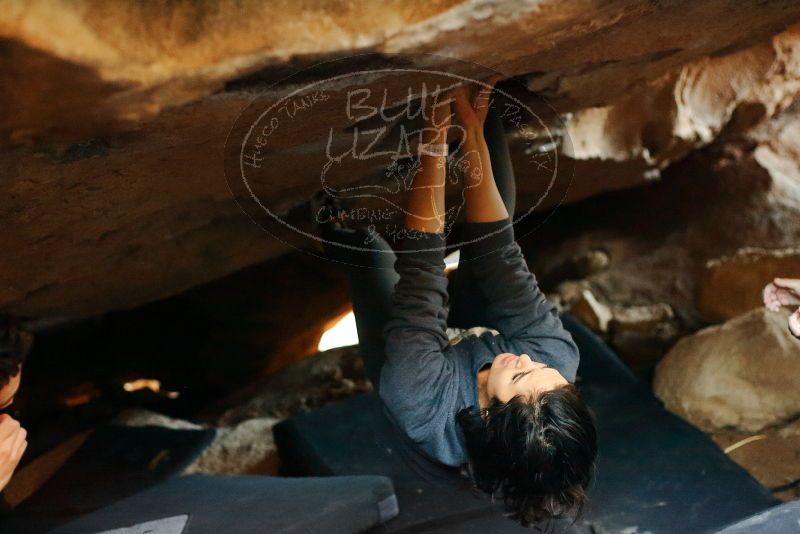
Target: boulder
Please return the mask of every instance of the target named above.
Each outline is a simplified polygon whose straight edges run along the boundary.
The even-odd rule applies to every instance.
[[[761,308],[730,320],[724,324],[707,328],[680,340],[656,367],[653,385],[655,393],[665,404],[668,409],[705,430],[712,431],[729,427],[754,433],[768,426],[784,422],[800,415],[800,390],[797,378],[800,374],[800,340],[791,335],[787,326],[788,313],[771,312]]]
[[[556,127],[565,113],[599,109],[577,117],[569,129],[577,143],[559,138],[566,167],[576,169],[567,191],[560,191],[541,208],[647,182],[685,150],[708,143],[730,123],[746,124],[778,112],[796,92],[795,30],[786,26],[800,20],[800,4],[787,0],[731,5],[718,0],[685,0],[668,3],[634,0],[595,4],[543,1],[354,1],[294,2],[280,5],[226,1],[156,3],[41,0],[8,3],[0,13],[0,108],[14,111],[0,116],[0,221],[3,251],[14,260],[0,263],[0,313],[29,317],[77,317],[133,307],[179,293],[290,250],[282,240],[266,235],[240,211],[225,179],[226,139],[236,120],[256,96],[273,104],[305,83],[346,72],[390,66],[433,69],[464,76],[486,73],[483,64],[514,78],[509,85],[524,102],[550,101]],[[356,120],[318,110],[298,117],[293,131],[270,156],[269,199],[285,214],[303,206],[320,185],[319,156],[327,131],[348,132]],[[542,162],[529,156],[543,147],[519,135],[512,138],[511,154],[519,176],[532,175]],[[401,90],[432,77],[388,74],[360,81],[375,89]],[[353,184],[368,171],[381,171],[366,164],[346,167],[339,185]],[[520,200],[537,193],[541,184],[520,187]],[[311,227],[301,213],[291,222],[305,232]]]

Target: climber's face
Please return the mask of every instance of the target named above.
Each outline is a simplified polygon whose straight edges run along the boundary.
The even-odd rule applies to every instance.
[[[546,392],[568,384],[567,380],[556,370],[542,363],[532,361],[526,353],[518,356],[511,353],[504,353],[496,356],[492,363],[487,383],[487,392],[490,398],[495,398],[501,402],[506,402],[519,395],[533,399]]]
[[[20,369],[16,376],[10,376],[7,384],[0,389],[0,410],[8,408],[12,405],[20,384],[22,372]]]

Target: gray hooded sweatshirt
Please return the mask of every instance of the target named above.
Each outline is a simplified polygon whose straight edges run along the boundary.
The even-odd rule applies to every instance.
[[[477,373],[500,353],[528,354],[532,359],[555,368],[570,382],[574,382],[579,360],[578,349],[558,317],[555,306],[546,299],[529,269],[516,242],[510,219],[484,223],[465,223],[465,245],[461,248],[460,263],[470,262],[480,290],[488,297],[487,326],[500,334],[487,331],[478,336],[467,336],[452,345],[447,334],[447,316],[449,303],[445,270],[443,234],[419,232],[401,240],[394,266],[400,277],[393,294],[391,318],[383,329],[386,359],[381,371],[379,393],[390,419],[428,456],[446,465],[459,466],[468,462],[463,436],[455,417],[460,409],[478,406]]]

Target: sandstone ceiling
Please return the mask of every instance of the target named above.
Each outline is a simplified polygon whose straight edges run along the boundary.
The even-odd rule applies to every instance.
[[[252,101],[274,102],[315,77],[377,67],[382,57],[390,64],[421,67],[472,77],[493,69],[512,79],[502,87],[533,106],[544,98],[555,112],[551,124],[571,140],[561,153],[573,173],[567,201],[657,178],[660,170],[692,149],[712,142],[725,129],[748,128],[783,111],[800,93],[800,28],[800,5],[793,1],[747,2],[714,0],[654,1],[374,1],[368,0],[159,2],[44,1],[6,2],[0,16],[0,144],[0,240],[6,257],[0,265],[0,312],[29,317],[79,316],[130,307],[168,296],[285,252],[287,245],[260,230],[237,206],[225,177],[225,140]],[[331,115],[318,114],[302,117],[267,163],[281,174],[270,186],[270,195],[288,214],[319,188],[319,168],[309,155],[319,150],[319,136],[328,128],[347,129],[354,125]],[[526,138],[512,136],[512,153],[518,174],[526,173]],[[405,87],[409,77],[380,75],[366,81],[373,87]],[[291,75],[321,61],[329,61],[324,68]]]

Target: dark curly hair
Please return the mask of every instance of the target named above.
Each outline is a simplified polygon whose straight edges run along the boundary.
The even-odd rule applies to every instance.
[[[505,403],[493,399],[485,417],[481,417],[474,407],[461,410],[456,417],[464,432],[472,482],[483,492],[502,499],[508,516],[527,527],[563,517],[579,517],[586,499],[585,491],[593,476],[597,449],[597,442],[594,418],[575,386],[570,384],[544,393],[534,399],[518,396]]]
[[[22,363],[23,363],[32,345],[32,337],[30,333],[22,329],[18,323],[12,320],[6,319],[0,319],[0,387],[4,387],[9,381],[11,377],[15,376],[20,372]]]

